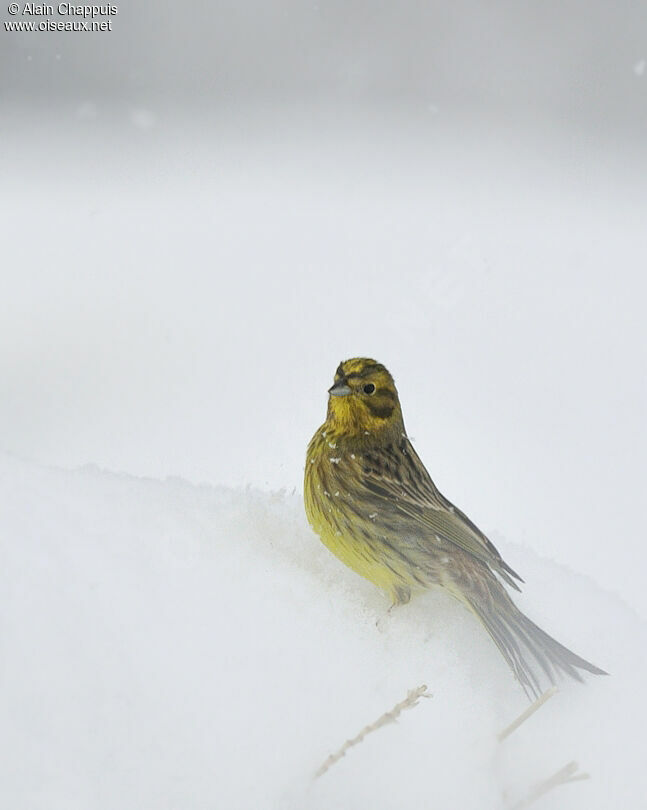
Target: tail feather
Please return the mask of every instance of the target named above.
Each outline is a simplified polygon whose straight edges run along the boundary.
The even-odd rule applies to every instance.
[[[461,594],[463,600],[481,621],[528,696],[538,697],[541,693],[540,672],[554,685],[558,675],[563,673],[576,680],[583,681],[579,669],[595,674],[608,674],[576,654],[557,641],[540,628],[519,610],[499,583],[493,580],[489,583],[479,582],[480,587]]]

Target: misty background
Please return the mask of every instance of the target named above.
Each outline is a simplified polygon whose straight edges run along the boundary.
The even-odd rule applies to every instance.
[[[647,5],[627,2],[213,2],[120,2],[109,33],[0,33],[0,526],[2,791],[6,806],[80,808],[337,807],[449,805],[472,808],[517,806],[535,785],[575,758],[591,778],[544,795],[542,807],[602,808],[640,805],[647,609],[643,509],[646,470],[647,64]],[[504,746],[495,736],[528,704],[496,650],[475,621],[442,593],[432,593],[387,617],[384,596],[333,558],[308,528],[300,499],[306,443],[325,416],[327,390],[340,359],[372,355],[393,371],[408,432],[439,488],[487,533],[526,583],[517,603],[552,635],[613,674],[562,690]],[[310,775],[329,753],[423,682],[434,697],[356,748],[313,787]],[[42,20],[9,14],[4,6],[0,21]]]
[[[385,111],[401,105],[442,107],[445,113],[461,110],[516,117],[522,114],[533,121],[587,126],[640,137],[636,129],[646,123],[644,61],[647,57],[645,10],[641,3],[570,0],[561,3],[501,2],[484,4],[466,0],[450,4],[409,0],[398,3],[372,2],[199,2],[181,10],[175,3],[142,1],[118,4],[112,31],[103,36],[64,33],[6,35],[2,40],[0,85],[3,95],[54,101],[83,94],[130,103],[150,98],[171,103],[188,100],[217,108],[254,101],[278,104],[286,102],[380,104]]]

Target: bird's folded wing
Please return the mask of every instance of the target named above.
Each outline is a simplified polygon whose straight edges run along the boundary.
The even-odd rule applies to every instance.
[[[392,457],[385,458],[383,465],[378,458],[368,471],[365,467],[361,476],[368,507],[376,514],[372,522],[389,524],[389,529],[397,519],[404,520],[407,537],[415,536],[420,547],[429,544],[430,550],[436,550],[438,542],[444,541],[461,549],[487,565],[513,587],[519,590],[513,578],[522,581],[520,577],[507,565],[493,544],[464,513],[453,505],[439,492],[424,466],[408,441],[404,448],[408,464],[398,465],[399,478],[392,473]]]

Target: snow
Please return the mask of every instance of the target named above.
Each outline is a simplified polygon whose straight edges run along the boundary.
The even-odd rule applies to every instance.
[[[542,808],[602,808],[641,805],[647,635],[646,623],[622,601],[595,581],[497,537],[503,556],[513,557],[528,583],[519,603],[547,630],[612,673],[610,678],[589,678],[585,686],[569,682],[537,713],[501,744],[496,736],[528,703],[480,625],[449,597],[433,592],[387,615],[388,599],[330,555],[307,527],[299,494],[134,477],[89,466],[71,472],[0,455],[0,535],[2,546],[2,717],[1,782],[6,805],[15,808],[208,808],[341,808],[412,806],[510,807],[534,786],[574,759],[591,779],[556,788],[542,799]],[[403,713],[397,723],[376,730],[315,781],[312,774],[345,742],[424,683],[433,696]]]

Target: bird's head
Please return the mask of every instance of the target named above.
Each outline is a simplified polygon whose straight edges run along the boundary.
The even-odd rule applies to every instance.
[[[327,421],[332,427],[349,436],[368,436],[387,432],[402,433],[404,429],[402,415],[396,387],[392,376],[384,366],[369,358],[354,358],[342,362],[337,369],[332,387],[328,390],[329,396]]]

